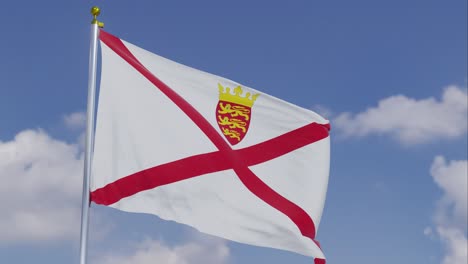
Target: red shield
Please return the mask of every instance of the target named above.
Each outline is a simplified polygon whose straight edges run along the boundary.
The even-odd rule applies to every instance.
[[[240,104],[219,100],[216,110],[216,119],[219,126],[223,134],[231,145],[235,145],[239,143],[245,136],[248,130],[251,118],[251,107],[245,106]]]

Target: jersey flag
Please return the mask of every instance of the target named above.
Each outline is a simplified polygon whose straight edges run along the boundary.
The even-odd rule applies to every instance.
[[[124,211],[154,214],[162,218],[191,226],[202,232],[241,243],[290,251],[315,258],[315,263],[325,263],[325,258],[315,238],[323,210],[328,182],[330,153],[329,121],[310,111],[230,80],[185,66],[151,53],[101,30],[102,69],[98,105],[91,183],[91,200],[96,203],[113,207]]]

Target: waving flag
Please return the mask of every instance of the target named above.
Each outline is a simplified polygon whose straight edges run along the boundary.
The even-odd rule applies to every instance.
[[[91,184],[91,198],[95,203],[110,206],[124,211],[150,213],[165,219],[192,226],[202,232],[243,243],[286,250],[315,257],[315,263],[325,263],[323,254],[315,239],[325,200],[329,171],[329,122],[315,113],[227,79],[182,65],[146,51],[101,30],[102,67]]]

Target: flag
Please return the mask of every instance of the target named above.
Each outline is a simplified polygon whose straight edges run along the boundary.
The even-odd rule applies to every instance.
[[[290,251],[314,257],[316,263],[325,263],[323,254],[315,238],[324,205],[328,181],[330,152],[329,141],[329,122],[317,114],[236,82],[182,65],[149,52],[101,30],[102,67],[91,178],[91,200],[96,203],[113,207],[124,211],[154,214],[162,218],[191,226],[202,232],[241,243]]]

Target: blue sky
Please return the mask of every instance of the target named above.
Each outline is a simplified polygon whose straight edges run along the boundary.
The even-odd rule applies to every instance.
[[[105,30],[143,48],[178,62],[231,79],[323,114],[332,121],[332,163],[327,201],[318,235],[329,263],[357,263],[361,264],[414,263],[466,264],[467,99],[467,2],[463,0],[444,1],[422,0],[369,1],[245,1],[132,1],[6,1],[0,10],[0,59],[0,198],[4,201],[0,208],[0,263],[78,263],[78,255],[81,178],[83,114],[86,104],[90,19],[89,8],[94,5],[101,6]],[[152,215],[131,214],[93,205],[91,213],[90,258],[94,263],[167,263],[171,264],[232,263],[311,263],[312,259],[287,252],[238,244],[200,234],[188,227],[164,221]]]

